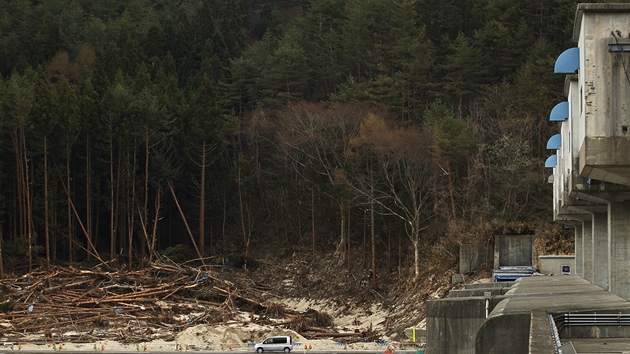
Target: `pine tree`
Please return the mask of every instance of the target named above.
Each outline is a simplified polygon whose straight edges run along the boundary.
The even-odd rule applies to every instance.
[[[484,65],[484,54],[476,47],[471,42],[469,38],[460,33],[455,40],[450,45],[450,51],[445,60],[440,66],[440,68],[444,74],[443,79],[443,86],[445,94],[453,95],[457,108],[458,116],[461,118],[463,114],[464,101],[467,100],[480,93],[483,84],[488,82],[487,73],[487,69]]]

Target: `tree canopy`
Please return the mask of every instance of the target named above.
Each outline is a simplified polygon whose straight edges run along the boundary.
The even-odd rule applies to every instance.
[[[313,257],[335,249],[340,261],[349,261],[352,248],[365,253],[364,229],[372,230],[372,250],[396,240],[409,240],[412,246],[388,247],[390,254],[418,266],[418,249],[430,247],[446,235],[467,242],[454,234],[454,223],[521,222],[551,219],[551,191],[545,182],[544,141],[558,129],[547,120],[549,110],[562,96],[562,78],[553,76],[553,61],[570,43],[575,3],[564,0],[521,2],[498,0],[465,1],[399,0],[166,1],[158,0],[0,0],[0,149],[0,256],[4,269],[23,269],[50,262],[87,261],[132,266],[184,244],[196,259],[264,256],[259,247],[272,243],[287,251],[310,250]],[[386,267],[372,262],[371,272],[381,272]]]

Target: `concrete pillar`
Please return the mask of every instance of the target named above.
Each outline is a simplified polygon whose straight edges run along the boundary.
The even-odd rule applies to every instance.
[[[583,236],[582,240],[583,264],[583,278],[588,281],[592,283],[593,281],[593,260],[592,251],[593,233],[592,220],[583,222]]]
[[[583,268],[583,229],[582,225],[576,225],[574,229],[575,229],[575,259],[576,265],[575,274],[581,277],[585,276],[584,275]]]
[[[630,300],[630,202],[609,202],[608,207],[609,263],[609,290],[614,294],[626,300]]]
[[[608,217],[607,213],[594,213],[592,220],[592,245],[593,283],[605,290],[608,290],[608,263],[609,259],[608,246]]]

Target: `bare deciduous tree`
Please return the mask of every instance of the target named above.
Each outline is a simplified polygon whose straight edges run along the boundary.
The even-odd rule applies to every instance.
[[[345,153],[349,148],[350,138],[356,134],[361,120],[373,107],[365,105],[337,104],[330,106],[320,104],[300,102],[289,104],[279,113],[278,132],[280,150],[284,153],[287,159],[296,173],[329,196],[333,196],[338,203],[340,222],[339,228],[340,232],[336,253],[340,263],[345,262],[347,255],[347,230],[346,223],[348,203],[344,196],[345,167],[347,163]],[[322,179],[326,181],[327,186],[320,183]],[[314,174],[305,173],[307,171],[314,172]]]
[[[347,185],[374,210],[374,204],[379,205],[379,212],[398,217],[405,223],[406,233],[414,249],[414,267],[415,281],[420,278],[420,245],[422,234],[432,216],[429,211],[433,162],[430,153],[430,138],[426,133],[415,127],[389,127],[383,119],[371,113],[364,120],[357,135],[352,139],[351,145],[353,149],[351,153],[356,164],[370,164],[369,172],[358,172],[348,176]],[[368,171],[360,168],[355,171]],[[373,260],[376,255],[373,250]]]

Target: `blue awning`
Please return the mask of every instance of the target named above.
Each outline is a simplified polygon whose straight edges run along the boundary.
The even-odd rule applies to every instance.
[[[562,137],[561,139],[561,134],[556,134],[550,138],[547,143],[547,149],[550,150],[556,150],[560,148],[561,147]]]
[[[559,122],[564,121],[568,119],[569,113],[569,103],[565,101],[558,104],[553,108],[550,114],[550,121],[555,122],[553,121]]]
[[[579,69],[580,61],[579,47],[574,47],[566,50],[557,58],[554,69],[554,73],[559,74],[573,74]]]
[[[557,164],[557,155],[555,154],[547,158],[546,162],[545,163],[545,168],[555,168]]]

